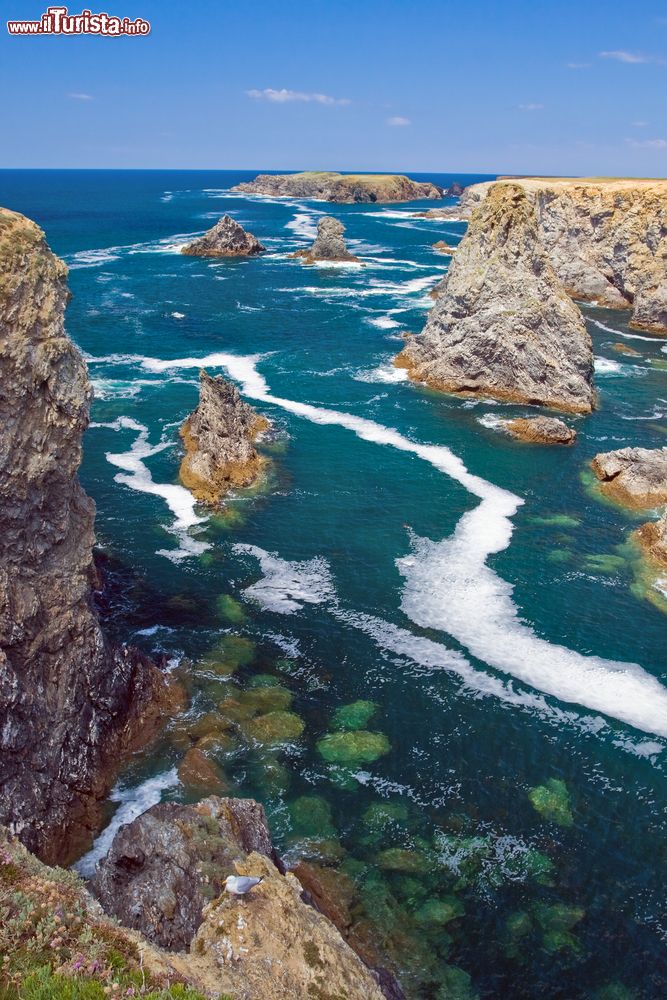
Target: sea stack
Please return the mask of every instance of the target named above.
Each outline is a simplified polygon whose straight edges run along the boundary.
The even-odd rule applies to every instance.
[[[254,235],[245,231],[242,226],[228,215],[223,215],[217,223],[202,236],[181,249],[181,253],[191,256],[218,258],[223,257],[244,257],[256,255],[262,252],[266,249]]]
[[[579,309],[565,292],[539,240],[536,213],[524,190],[519,185],[496,184],[472,216],[467,234],[460,243],[422,334],[408,341],[395,363],[408,369],[411,378],[447,392],[488,397],[549,407],[572,413],[589,413],[594,405],[592,344]]]
[[[159,669],[135,650],[110,646],[93,608],[93,591],[100,588],[93,560],[95,506],[77,480],[92,391],[84,361],[64,331],[64,312],[68,294],[65,265],[51,253],[39,228],[23,216],[0,209],[0,563],[0,820],[31,850],[50,863],[68,864],[87,845],[103,820],[102,801],[115,779],[122,757],[149,740],[172,696]]]
[[[340,203],[383,203],[428,199],[439,199],[443,197],[443,188],[429,182],[417,182],[403,175],[381,174],[346,174],[322,171],[309,171],[291,174],[275,175],[260,174],[253,181],[241,183],[233,187],[231,191],[277,197],[292,197],[323,200]]]
[[[263,463],[253,444],[258,434],[267,429],[270,423],[242,400],[237,387],[220,376],[212,377],[200,370],[200,397],[198,406],[182,425],[180,433],[185,447],[185,454],[180,467],[180,479],[197,499],[214,506],[219,505],[224,495],[234,488],[248,487],[254,483],[260,474]]]
[[[293,256],[302,258],[306,263],[314,263],[318,261],[345,262],[359,262],[359,258],[355,256],[347,249],[344,237],[345,227],[341,221],[331,216],[323,216],[318,220],[317,229],[317,236],[310,249],[297,251]]]
[[[502,421],[502,426],[511,436],[528,443],[550,445],[572,445],[577,437],[576,431],[561,420],[555,417],[537,416],[538,417],[518,418]]]

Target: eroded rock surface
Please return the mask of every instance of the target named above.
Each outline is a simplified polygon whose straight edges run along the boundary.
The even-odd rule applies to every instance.
[[[185,455],[180,466],[180,479],[198,500],[214,505],[219,504],[222,498],[230,489],[250,486],[260,475],[263,463],[254,446],[255,438],[268,427],[268,421],[242,400],[237,387],[220,376],[211,377],[202,369],[200,375],[200,403],[180,428],[185,448]]]
[[[651,508],[663,503],[667,503],[667,447],[652,449],[628,447],[614,451],[597,454],[591,463],[594,472],[600,482],[600,488],[606,495],[627,506],[638,509]]]
[[[272,849],[263,808],[253,800],[209,798],[194,807],[162,803],[118,831],[108,858],[102,863],[93,887],[105,910],[116,915],[122,924],[138,929],[148,940],[170,949],[170,966],[206,991],[230,993],[236,1000],[257,1000],[258,996],[281,1000],[304,997],[358,1000],[381,1000],[383,994],[373,973],[346,943],[330,920],[306,901],[300,881],[291,873],[283,874]],[[238,899],[221,891],[228,874],[262,875],[263,880],[246,898]]]
[[[317,229],[317,236],[311,247],[306,250],[298,250],[293,256],[302,258],[308,263],[313,263],[317,261],[329,261],[356,262],[360,260],[348,250],[344,239],[345,227],[341,221],[331,216],[323,216],[318,220]]]
[[[434,184],[414,181],[403,175],[375,174],[346,174],[313,171],[279,175],[260,174],[252,181],[238,184],[231,190],[245,193],[260,194],[275,197],[292,197],[316,199],[339,203],[394,202],[428,199],[439,199],[443,197],[443,189]]]
[[[411,378],[442,390],[542,405],[570,412],[589,413],[594,406],[592,345],[580,311],[565,292],[539,240],[535,208],[523,189],[518,185],[496,184],[471,218],[467,234],[460,243],[421,335],[409,341],[395,363],[408,369]]]
[[[228,215],[224,215],[218,222],[202,236],[182,248],[182,253],[189,256],[212,257],[240,257],[251,256],[261,253],[266,249],[254,235],[248,232],[238,223]]]
[[[21,215],[0,209],[0,822],[8,825],[30,849],[47,861],[68,862],[87,844],[101,820],[101,803],[116,775],[120,757],[150,738],[171,695],[159,670],[136,650],[110,648],[91,603],[98,583],[92,556],[95,506],[78,483],[82,436],[88,423],[91,388],[82,357],[64,332],[64,311],[68,295],[65,265],[50,252],[40,228]]]
[[[563,421],[557,418],[542,416],[529,418],[518,418],[502,422],[505,430],[515,438],[531,443],[568,445],[574,443],[577,436],[576,431],[570,427]]]

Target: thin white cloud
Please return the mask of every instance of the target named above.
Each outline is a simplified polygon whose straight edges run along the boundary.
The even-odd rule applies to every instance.
[[[603,51],[599,53],[600,58],[615,60],[627,64],[641,64],[651,62],[651,58],[643,54],[630,52],[625,50],[614,50],[610,51]]]
[[[405,117],[401,116],[393,116],[386,119],[386,124],[390,126],[398,127],[407,126],[411,125],[411,120]]]
[[[633,127],[639,128],[643,128],[648,126],[649,122],[640,120],[636,121],[634,121],[631,123]]]
[[[590,68],[592,64],[585,62],[570,62],[566,64],[567,68],[574,70],[578,70]]]
[[[85,93],[78,92],[68,93],[67,96],[71,99],[82,101],[89,101],[94,100],[93,96]]]
[[[263,88],[247,90],[246,95],[257,100],[266,100],[273,103],[304,102],[311,102],[326,105],[346,105],[352,103],[346,98],[337,98],[317,92],[303,92],[286,89]]]
[[[522,104],[519,104],[518,107],[521,110],[530,112],[544,109],[544,105],[540,103],[526,103]]]
[[[657,138],[653,139],[649,139],[640,141],[633,139],[626,139],[627,144],[635,148],[641,148],[665,150],[667,149],[667,140],[662,138]]]

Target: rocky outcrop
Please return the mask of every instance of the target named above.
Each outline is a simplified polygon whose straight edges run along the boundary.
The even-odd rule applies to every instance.
[[[376,174],[342,174],[334,172],[318,172],[314,171],[279,175],[260,174],[252,182],[244,182],[233,187],[231,191],[275,197],[292,197],[323,200],[340,203],[395,202],[443,198],[443,189],[434,184],[414,181],[404,175]]]
[[[431,244],[433,248],[447,255],[451,256],[455,251],[456,247],[452,246],[443,240],[439,240]]]
[[[460,197],[463,193],[466,187],[457,182],[455,182],[447,188],[444,193],[445,197]]]
[[[527,443],[568,445],[573,444],[577,436],[576,431],[568,426],[565,422],[557,418],[542,416],[530,418],[519,418],[511,420],[502,421],[503,428],[512,436]]]
[[[657,521],[649,522],[641,526],[635,533],[635,537],[648,557],[654,564],[661,577],[667,583],[665,576],[665,570],[667,570],[667,510]],[[663,585],[663,590],[667,597],[667,593]]]
[[[292,1000],[296,997],[347,998],[351,1000],[382,1000],[383,994],[376,979],[327,918],[305,900],[301,882],[291,873],[285,874],[274,854],[262,807],[253,800],[208,798],[196,806],[159,805],[118,831],[107,860],[102,863],[93,886],[105,909],[125,924],[139,930],[149,941],[170,948],[169,962],[174,969],[183,973],[201,990],[230,993],[236,1000],[254,1000],[259,997]],[[260,875],[264,880],[244,900],[233,898],[221,891],[228,874]]]
[[[659,335],[667,333],[667,181],[631,180],[586,180],[524,178],[497,182],[522,187],[535,206],[540,239],[561,282],[572,297],[608,307],[633,310],[630,325]],[[485,182],[467,188],[455,210],[434,210],[443,218],[468,218],[496,184]]]
[[[456,205],[430,209],[414,213],[414,218],[445,219],[452,221],[468,220],[475,208],[479,207],[487,192],[494,182],[484,182],[466,188],[462,191],[459,201]]]
[[[185,455],[180,466],[180,478],[184,485],[202,502],[217,505],[230,489],[250,486],[260,475],[264,463],[253,445],[257,435],[268,428],[268,421],[242,400],[237,388],[220,376],[211,377],[203,369],[200,373],[200,398],[198,406],[182,425],[180,433],[185,447]]]
[[[254,235],[245,231],[242,226],[228,215],[224,215],[218,222],[202,236],[182,248],[181,252],[185,255],[203,257],[244,257],[251,256],[264,252],[266,248],[261,243]]]
[[[667,447],[652,449],[627,447],[619,450],[597,454],[591,464],[594,472],[600,482],[600,488],[604,494],[624,505],[636,509],[652,508],[667,502]]]
[[[407,369],[412,378],[444,391],[547,406],[569,412],[588,413],[594,406],[592,345],[579,309],[564,291],[539,240],[535,209],[523,189],[517,185],[496,185],[472,217],[467,234],[458,247],[422,334],[408,341],[395,363]]]
[[[306,263],[314,263],[318,261],[358,262],[360,260],[348,250],[344,240],[345,227],[341,221],[331,216],[323,216],[318,220],[317,229],[317,236],[311,247],[306,250],[299,250],[292,256],[303,258]]]
[[[22,216],[0,209],[0,822],[8,825],[30,849],[49,861],[69,862],[87,844],[101,821],[102,803],[123,756],[150,738],[171,695],[158,668],[134,650],[110,648],[93,607],[93,589],[98,586],[92,555],[95,507],[78,482],[82,435],[88,423],[91,388],[82,357],[65,334],[63,320],[67,297],[66,266],[50,252],[40,228]]]

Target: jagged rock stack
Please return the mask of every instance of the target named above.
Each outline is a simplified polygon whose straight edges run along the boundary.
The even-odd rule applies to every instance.
[[[181,252],[186,255],[204,257],[244,257],[256,255],[265,251],[265,247],[261,243],[253,234],[249,233],[238,223],[228,215],[224,215],[218,222],[202,236],[182,248]]]
[[[318,220],[317,237],[309,249],[296,251],[293,256],[302,258],[306,263],[313,263],[319,261],[359,262],[359,258],[350,253],[346,246],[344,237],[345,227],[341,221],[331,216],[323,216]]]
[[[592,344],[580,311],[564,290],[538,238],[536,213],[524,190],[518,185],[496,184],[471,219],[467,233],[456,252],[421,336],[410,340],[395,362],[408,370],[411,378],[448,392],[487,396],[504,400],[541,405],[576,413],[589,413],[594,406]]]
[[[269,427],[268,421],[242,400],[236,387],[221,377],[211,377],[202,369],[200,375],[200,398],[198,406],[182,425],[180,432],[186,452],[180,467],[180,479],[198,500],[216,506],[230,489],[250,486],[261,473],[263,462],[253,444],[259,434]]]

